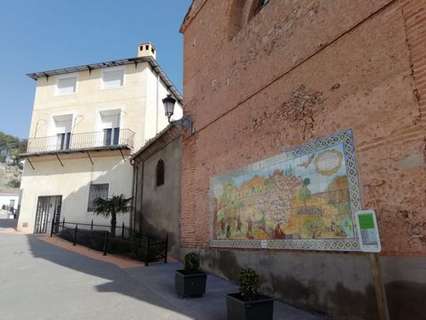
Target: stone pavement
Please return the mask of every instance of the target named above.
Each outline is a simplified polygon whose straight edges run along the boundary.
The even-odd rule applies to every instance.
[[[31,235],[15,235],[0,233],[0,254],[1,258],[0,269],[0,320],[69,320],[73,319],[86,320],[96,319],[111,320],[122,319],[137,320],[182,320],[187,319],[226,320],[225,294],[236,290],[235,286],[229,282],[209,274],[206,297],[197,299],[178,299],[174,292],[174,271],[181,266],[177,263],[159,264],[146,267],[140,266],[124,268],[104,260],[98,260],[70,251],[65,248],[43,241]],[[275,302],[275,320],[313,320],[322,318],[282,304]]]

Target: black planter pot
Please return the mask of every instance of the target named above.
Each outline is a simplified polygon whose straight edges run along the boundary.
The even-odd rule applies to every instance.
[[[229,294],[226,296],[227,310],[227,320],[273,320],[273,299],[270,297],[262,295],[258,295],[254,300],[243,300],[239,292],[234,294]]]
[[[175,276],[175,287],[177,295],[182,298],[187,297],[200,297],[205,295],[207,274],[201,271],[195,272],[188,272],[184,270],[177,270]]]

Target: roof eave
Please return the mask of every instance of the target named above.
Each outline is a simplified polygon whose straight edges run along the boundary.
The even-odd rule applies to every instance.
[[[160,78],[166,86],[168,90],[172,92],[177,101],[182,105],[183,103],[183,99],[182,95],[171,81],[155,59],[151,57],[135,57],[126,59],[114,60],[105,62],[90,64],[74,66],[75,67],[69,67],[44,71],[25,74],[30,78],[34,80],[38,80],[40,78],[53,76],[70,73],[100,69],[111,67],[131,64],[138,63],[148,63],[153,71],[160,76]]]

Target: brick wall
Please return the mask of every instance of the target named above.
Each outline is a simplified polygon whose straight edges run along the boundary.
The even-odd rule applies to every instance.
[[[302,144],[311,139],[328,135],[351,127],[354,131],[364,207],[377,210],[385,255],[424,255],[426,251],[426,172],[425,168],[426,148],[425,122],[426,104],[426,52],[425,48],[426,4],[423,0],[400,1],[388,0],[346,0],[336,1],[304,0],[272,1],[248,22],[248,15],[237,10],[239,0],[229,1],[196,0],[183,25],[185,58],[184,80],[185,96],[185,112],[193,117],[196,134],[185,139],[183,144],[181,237],[184,246],[207,247],[209,238],[209,226],[208,193],[210,177],[238,168],[279,153],[285,148]],[[241,21],[236,32],[234,21]]]
[[[418,120],[425,124],[426,118],[426,1],[422,0],[418,1],[414,0],[406,0],[402,2],[402,9],[405,22],[407,37],[407,43],[410,53],[410,61],[412,70],[412,74],[415,82],[415,96],[419,103],[420,116]]]

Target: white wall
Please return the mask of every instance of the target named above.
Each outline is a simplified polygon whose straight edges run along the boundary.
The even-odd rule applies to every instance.
[[[37,82],[30,137],[45,137],[50,134],[56,116],[72,115],[72,134],[100,131],[100,111],[120,109],[120,128],[129,129],[135,132],[133,153],[137,151],[150,139],[167,126],[168,122],[165,115],[162,101],[168,94],[167,89],[147,63],[125,65],[124,85],[120,88],[102,89],[102,70],[84,71],[77,73],[77,88],[75,93],[64,95],[55,95],[57,77],[40,78]],[[74,159],[63,160],[64,168],[55,157],[44,156],[30,158],[35,168],[34,171],[26,160],[21,183],[22,195],[21,210],[17,230],[33,233],[38,196],[62,196],[63,200],[61,219],[82,223],[90,223],[92,217],[97,224],[109,224],[109,219],[95,216],[87,211],[90,183],[110,183],[110,194],[123,194],[131,198],[132,176],[132,169],[128,159],[124,161],[118,152],[111,151],[95,157],[93,167],[88,158],[78,153],[73,154]],[[182,115],[182,108],[178,103],[173,120],[179,119]],[[118,219],[119,225],[123,220],[128,226],[128,216]]]
[[[145,142],[151,139],[168,125],[168,120],[165,114],[163,103],[162,100],[170,93],[158,75],[151,71],[146,75],[148,79],[146,88],[147,92],[146,96],[145,123],[144,127],[145,131],[144,135],[145,137]],[[177,120],[181,118],[183,114],[182,106],[177,101],[174,114],[171,120]]]
[[[30,133],[30,137],[46,137],[57,134],[54,118],[72,115],[72,133],[83,133],[99,131],[99,112],[104,110],[121,109],[121,129],[129,129],[135,132],[135,150],[139,149],[146,142],[167,126],[168,122],[165,115],[162,101],[169,93],[165,85],[147,63],[141,63],[136,66],[132,64],[124,66],[124,82],[121,88],[102,89],[102,69],[90,71],[82,71],[77,73],[77,89],[75,93],[64,95],[56,95],[56,84],[61,75],[38,79],[35,96]],[[177,103],[172,121],[182,118],[182,106]]]
[[[122,87],[105,89],[102,88],[102,69],[78,72],[77,89],[75,93],[64,95],[56,95],[55,92],[57,80],[60,76],[38,79],[37,84],[30,132],[29,137],[44,137],[56,134],[55,116],[72,115],[72,133],[76,134],[83,133],[89,133],[100,130],[99,126],[99,111],[121,109],[121,128],[135,131],[135,147],[140,148],[144,140],[144,113],[146,101],[147,74],[151,72],[148,63],[141,63],[136,66],[133,64],[124,66],[124,82]]]
[[[89,195],[89,188],[91,183],[109,183],[109,196],[123,194],[127,197],[132,197],[132,168],[128,160],[123,160],[120,154],[115,153],[114,156],[104,157],[92,156],[95,164],[92,166],[88,158],[69,159],[63,160],[64,166],[63,168],[56,159],[45,161],[32,161],[35,171],[26,162],[21,182],[22,194],[21,208],[18,225],[18,230],[25,232],[33,232],[38,198],[40,196],[62,196],[61,220],[65,217],[66,221],[85,223],[90,223],[93,218],[95,224],[110,224],[110,220],[87,211]],[[129,224],[129,214],[118,216],[117,222],[120,226],[123,221],[127,227]],[[49,217],[50,222],[53,217]],[[22,226],[27,223],[27,227]]]

